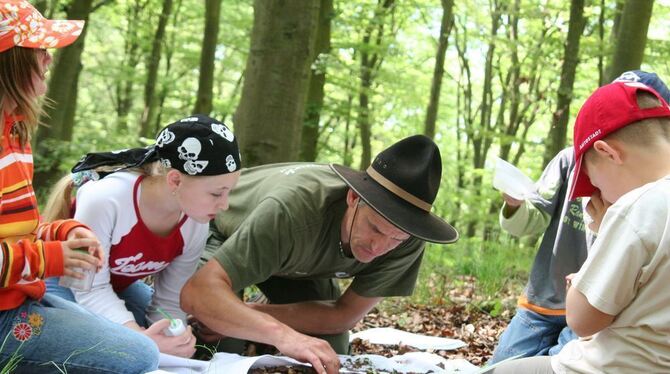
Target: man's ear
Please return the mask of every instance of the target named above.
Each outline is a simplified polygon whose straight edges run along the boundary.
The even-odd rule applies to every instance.
[[[360,197],[352,190],[354,189],[349,188],[347,193],[346,200],[348,206],[352,207],[356,205],[360,199]]]
[[[172,193],[175,193],[180,186],[182,182],[182,176],[180,172],[174,169],[172,169],[167,172],[166,176],[166,180],[168,187]]]
[[[615,163],[619,165],[623,163],[623,159],[624,157],[622,148],[618,142],[614,140],[598,140],[594,143],[593,148],[599,156],[601,158]]]

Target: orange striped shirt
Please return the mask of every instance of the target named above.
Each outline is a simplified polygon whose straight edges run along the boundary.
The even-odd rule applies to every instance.
[[[72,219],[39,225],[39,215],[37,203],[32,184],[33,162],[30,144],[20,146],[17,135],[11,133],[15,119],[5,114],[1,140],[0,161],[0,310],[9,310],[18,307],[28,298],[39,299],[45,293],[44,277],[63,275],[63,259],[60,241],[65,240],[68,232],[73,228],[82,225]]]

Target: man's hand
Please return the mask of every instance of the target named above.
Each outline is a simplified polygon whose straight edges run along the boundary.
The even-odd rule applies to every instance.
[[[519,200],[512,197],[504,193],[503,194],[503,199],[505,203],[505,205],[503,211],[503,215],[507,218],[508,218],[514,214],[519,207],[523,204],[523,200]]]
[[[304,362],[309,362],[319,374],[335,374],[339,372],[340,362],[337,355],[328,342],[317,338],[312,337],[290,330],[288,334],[283,334],[283,339],[275,345],[279,351],[285,355]]]
[[[188,316],[188,324],[193,328],[193,333],[197,338],[206,343],[213,343],[226,337],[225,336],[216,332],[208,327],[203,323],[199,321],[192,316]]]
[[[586,207],[586,211],[588,215],[592,218],[592,222],[588,224],[588,228],[595,233],[598,233],[599,228],[603,218],[607,210],[611,204],[603,199],[599,190],[597,190],[591,197]]]

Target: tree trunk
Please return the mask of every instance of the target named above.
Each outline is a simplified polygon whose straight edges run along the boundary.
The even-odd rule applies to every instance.
[[[65,104],[65,108],[63,117],[64,123],[69,124],[69,125],[63,127],[63,132],[61,135],[64,140],[71,140],[73,135],[73,129],[75,121],[78,97],[77,93],[78,89],[78,83],[81,72],[83,68],[83,66],[80,62],[77,66],[77,73],[71,83],[70,91],[74,93],[71,96],[69,101]]]
[[[351,167],[353,161],[353,157],[351,154],[351,150],[354,148],[356,136],[351,136],[350,126],[351,122],[351,116],[353,97],[350,92],[348,96],[346,113],[345,122],[344,147],[342,162],[342,164],[348,167]]]
[[[77,95],[76,90],[72,91],[72,83],[80,72],[81,57],[88,28],[86,25],[79,38],[72,45],[57,51],[54,58],[54,63],[50,70],[50,77],[46,96],[53,101],[53,105],[43,107],[44,112],[39,121],[48,125],[40,128],[36,138],[38,142],[50,138],[62,140],[71,140],[63,136],[65,127],[74,125],[64,121],[64,117],[68,103]],[[67,10],[67,19],[76,19],[88,21],[92,8],[92,0],[75,0]]]
[[[88,28],[87,25],[77,40],[71,45],[56,52],[51,70],[46,96],[53,101],[52,105],[44,106],[40,121],[47,125],[40,127],[36,135],[35,146],[35,160],[41,167],[34,172],[34,186],[48,186],[50,181],[56,178],[59,174],[59,161],[48,156],[53,153],[53,147],[67,142],[71,140],[73,121],[76,109],[76,101],[78,76],[81,70],[81,57]],[[67,10],[67,18],[87,21],[93,9],[92,4],[93,0],[74,0]]]
[[[219,23],[221,4],[221,0],[206,0],[205,27],[200,60],[200,69],[198,91],[194,108],[192,113],[200,113],[208,115],[212,112],[213,86],[214,78],[215,53],[218,40]]]
[[[362,150],[359,168],[362,170],[368,167],[371,162],[371,130],[369,100],[372,87],[374,74],[380,68],[381,56],[378,50],[382,43],[384,35],[384,18],[387,12],[393,8],[394,4],[394,0],[380,0],[372,20],[368,23],[363,36],[362,47],[359,51],[361,56],[360,73],[359,109],[357,119],[357,123],[360,133]],[[374,39],[374,43],[370,42]],[[375,52],[370,53],[371,50]]]
[[[235,130],[239,140],[245,167],[269,163],[298,160],[299,149],[310,61],[320,5],[317,1],[308,2],[269,0],[254,0],[254,22],[251,35],[250,50],[246,65],[245,76],[240,102],[234,116]]]
[[[621,17],[621,21],[617,36],[610,68],[607,81],[611,81],[625,71],[639,69],[643,60],[645,47],[647,39],[647,33],[652,13],[653,4],[653,0],[629,0],[625,3]]]
[[[148,1],[136,0],[133,3],[128,5],[127,13],[128,23],[125,33],[123,63],[121,76],[116,85],[116,94],[117,100],[116,104],[117,120],[117,129],[124,134],[128,129],[128,118],[133,102],[133,88],[135,83],[136,69],[139,62],[141,53],[139,44],[138,27],[141,21],[140,16],[146,7]]]
[[[551,126],[547,137],[548,143],[546,147],[543,162],[543,167],[545,167],[557,153],[565,147],[567,129],[570,112],[570,105],[572,100],[576,69],[579,62],[579,49],[581,36],[583,32],[586,21],[583,14],[584,6],[584,0],[571,0],[569,25],[567,38],[564,49],[564,55],[560,82],[557,95],[557,107],[553,114]]]
[[[33,2],[34,7],[42,14],[44,15],[47,13],[48,1],[49,0],[38,0]]]
[[[431,86],[430,97],[425,121],[424,134],[430,138],[434,138],[436,130],[436,124],[438,112],[442,80],[444,72],[444,66],[445,56],[448,44],[448,40],[453,24],[453,10],[454,0],[442,0],[442,5],[443,11],[439,38],[432,81]]]
[[[144,107],[140,123],[140,128],[139,135],[143,137],[153,138],[152,130],[152,126],[155,122],[157,103],[157,99],[155,94],[158,78],[158,73],[161,57],[162,46],[169,17],[172,11],[173,0],[164,0],[162,10],[154,38],[152,44],[151,54],[147,63],[147,75],[144,92]]]
[[[607,9],[605,0],[600,0],[600,8],[598,24],[598,39],[599,43],[598,60],[599,87],[605,84],[605,58],[606,54],[605,31],[605,21],[606,9]]]
[[[324,87],[326,79],[326,73],[327,61],[325,58],[330,52],[331,21],[334,15],[333,0],[321,0],[314,50],[314,55],[312,59],[307,97],[305,109],[305,119],[302,128],[301,154],[300,159],[303,161],[315,161],[318,153],[317,143],[318,145],[320,116],[324,99]]]

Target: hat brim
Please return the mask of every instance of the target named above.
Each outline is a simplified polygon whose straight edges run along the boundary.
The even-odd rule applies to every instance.
[[[583,167],[584,157],[583,153],[577,161],[573,172],[574,174],[569,196],[569,200],[573,200],[580,197],[590,197],[596,191],[596,187],[593,186],[588,176],[585,172]]]
[[[60,48],[65,47],[75,42],[81,34],[85,21],[79,20],[52,20],[44,19],[41,27],[47,30],[45,36],[31,41],[31,38],[26,38],[15,45],[22,47],[27,48],[45,49],[52,48]],[[55,30],[57,30],[64,30],[61,32]]]
[[[456,242],[459,237],[457,230],[441,218],[429,212],[423,210],[400,198],[370,178],[366,172],[355,171],[342,165],[330,164],[331,169],[361,198],[378,213],[395,226],[413,236],[425,241],[446,244]]]

